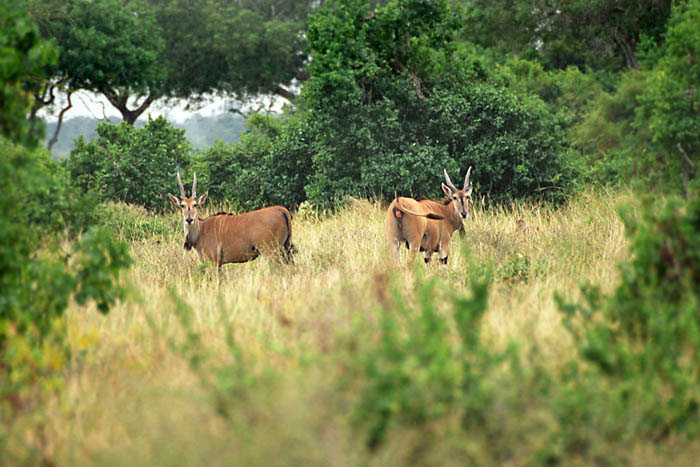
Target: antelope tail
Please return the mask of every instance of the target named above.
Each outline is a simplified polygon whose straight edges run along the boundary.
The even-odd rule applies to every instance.
[[[292,231],[291,222],[289,216],[286,212],[282,212],[284,218],[285,218],[287,229],[287,235],[284,241],[282,246],[283,256],[283,260],[288,264],[294,264],[293,255],[297,253],[297,249],[291,242]]]
[[[288,216],[285,212],[281,212],[286,222],[287,230],[287,234],[286,238],[283,243],[284,247],[286,248],[290,248],[291,244],[291,237],[292,233],[291,224],[290,220]]]
[[[416,212],[409,209],[401,205],[398,196],[396,199],[396,206],[399,211],[419,217],[423,217],[434,220],[443,220],[444,217],[433,213],[429,213],[425,214]]]

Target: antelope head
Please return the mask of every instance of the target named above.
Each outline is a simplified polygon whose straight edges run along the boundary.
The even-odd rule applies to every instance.
[[[180,193],[180,198],[168,193],[168,195],[171,200],[177,207],[181,208],[184,222],[184,230],[187,235],[188,229],[197,219],[197,207],[201,205],[206,201],[209,192],[205,192],[202,196],[197,197],[196,190],[197,181],[195,173],[192,186],[191,197],[187,197],[185,191],[179,172],[178,171],[177,176]]]
[[[463,189],[457,189],[451,181],[447,172],[443,170],[446,183],[441,184],[442,189],[451,201],[455,211],[455,214],[463,219],[467,218],[469,214],[469,207],[472,200],[471,195],[473,187],[470,181],[470,174],[472,167],[470,166],[466,174]]]

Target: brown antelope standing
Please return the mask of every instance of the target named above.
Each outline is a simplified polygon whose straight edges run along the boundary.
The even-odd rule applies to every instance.
[[[471,165],[465,177],[463,189],[458,189],[454,186],[445,169],[444,174],[446,183],[440,184],[447,197],[441,202],[424,199],[418,201],[411,198],[398,197],[390,204],[386,217],[386,227],[387,237],[393,260],[397,261],[400,244],[405,243],[410,252],[409,264],[413,262],[417,253],[422,250],[425,255],[425,263],[429,262],[433,254],[437,252],[442,263],[447,264],[450,248],[450,242],[452,235],[455,231],[463,228],[463,220],[468,217],[471,201],[472,185],[470,181]]]
[[[188,250],[194,248],[201,259],[205,257],[216,264],[220,273],[222,264],[247,262],[256,258],[261,254],[266,255],[280,252],[283,261],[290,262],[294,249],[291,240],[292,235],[291,216],[288,210],[281,206],[273,206],[239,215],[221,212],[203,219],[197,217],[197,208],[207,200],[208,192],[198,197],[196,193],[196,173],[193,180],[191,197],[187,197],[178,171],[177,178],[180,191],[180,199],[168,193],[172,202],[182,210],[185,238],[184,248]]]

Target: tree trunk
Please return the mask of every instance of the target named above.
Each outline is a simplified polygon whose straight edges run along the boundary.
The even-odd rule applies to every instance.
[[[613,39],[617,44],[620,49],[621,49],[626,60],[627,66],[632,70],[638,70],[638,60],[635,52],[636,46],[636,42],[633,38],[625,37],[616,30],[613,30]]]
[[[57,142],[59,132],[62,126],[64,115],[72,106],[71,98],[73,91],[69,90],[67,94],[67,99],[68,105],[61,110],[59,114],[56,128],[52,137],[47,144],[47,148],[50,152],[55,143]]]
[[[129,109],[127,106],[127,102],[129,97],[129,93],[120,94],[116,91],[111,89],[103,90],[102,93],[107,99],[121,114],[126,123],[133,126],[135,122],[151,104],[157,97],[151,93],[146,98],[136,109]]]
[[[284,98],[290,102],[292,102],[296,96],[295,94],[279,85],[275,87],[274,93],[277,95]]]

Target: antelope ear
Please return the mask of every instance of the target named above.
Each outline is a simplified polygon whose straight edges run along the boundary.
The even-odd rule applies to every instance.
[[[452,195],[452,191],[451,188],[444,183],[441,183],[441,187],[444,193],[449,197],[453,196]]]
[[[206,192],[198,198],[198,204],[201,205],[205,202],[208,196],[208,191]]]
[[[173,203],[174,204],[179,208],[180,208],[180,202],[179,198],[178,198],[173,195],[169,193],[168,192],[168,196]]]

